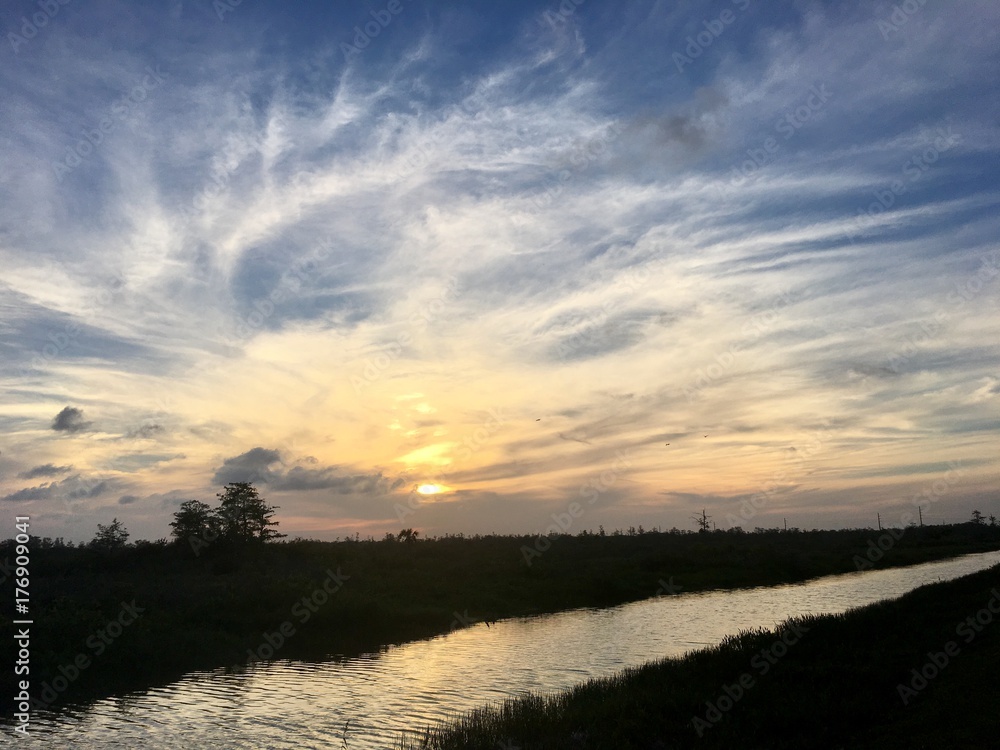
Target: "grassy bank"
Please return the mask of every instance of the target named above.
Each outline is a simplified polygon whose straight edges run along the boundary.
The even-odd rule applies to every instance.
[[[1000,667],[1000,566],[956,580],[922,587],[895,601],[879,603],[838,615],[791,620],[775,630],[746,631],[713,648],[635,668],[552,697],[529,697],[478,710],[419,741],[400,742],[407,750],[515,747],[525,750],[573,748],[891,748],[996,747],[1000,741],[996,718],[1000,703],[996,682]]]
[[[534,538],[494,536],[411,541],[285,542],[233,549],[216,542],[196,557],[188,546],[145,544],[110,553],[67,547],[34,548],[31,555],[31,676],[33,696],[63,675],[66,688],[56,690],[54,705],[162,684],[194,670],[244,666],[252,658],[308,659],[377,649],[384,645],[432,635],[481,620],[556,611],[574,607],[611,605],[655,595],[665,581],[688,591],[788,582],[854,570],[872,549],[878,532],[856,531],[609,535],[553,536],[548,550],[527,564],[523,550]],[[1000,547],[1000,529],[966,524],[908,529],[873,566],[904,565]],[[0,690],[13,691],[14,644],[9,638],[0,645],[3,665]],[[140,610],[137,615],[123,615],[123,603]],[[1,545],[0,561],[13,555],[9,546]],[[73,667],[82,656],[87,665],[74,673]],[[330,572],[340,583],[329,587]],[[10,617],[1,618],[9,633]]]

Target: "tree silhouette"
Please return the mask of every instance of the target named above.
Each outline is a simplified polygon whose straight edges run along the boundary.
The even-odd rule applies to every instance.
[[[112,524],[108,525],[98,524],[98,529],[97,533],[90,543],[91,548],[104,551],[115,551],[126,547],[129,534],[123,523],[114,517]]]
[[[193,538],[213,538],[218,535],[218,520],[207,503],[196,500],[188,500],[181,504],[180,508],[174,515],[174,520],[169,525],[173,527],[172,535],[179,541]]]
[[[711,525],[710,518],[703,509],[701,516],[697,514],[691,516],[692,520],[694,520],[699,527],[699,533],[704,533],[709,531]]]
[[[972,510],[972,523],[979,525],[984,524],[984,516],[982,512],[978,510]]]
[[[268,527],[277,526],[279,522],[271,520],[277,507],[267,505],[252,483],[238,482],[225,485],[225,491],[217,495],[220,499],[220,505],[214,514],[218,521],[220,534],[223,539],[240,542],[259,541],[266,541],[286,536]]]
[[[397,541],[401,541],[412,542],[416,541],[419,534],[419,532],[411,528],[407,528],[400,531],[397,537]]]

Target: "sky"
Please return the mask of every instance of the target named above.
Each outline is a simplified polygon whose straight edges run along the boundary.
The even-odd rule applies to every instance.
[[[30,515],[32,534],[82,541],[117,517],[137,539],[169,537],[171,516],[186,499],[212,502],[227,482],[253,481],[290,538],[375,537],[410,526],[427,535],[657,527],[689,529],[703,508],[717,527],[844,528],[907,524],[920,504],[925,524],[967,521],[973,509],[1000,514],[997,450],[1000,424],[1000,7],[993,2],[599,2],[352,2],[11,0],[0,11],[0,501],[11,530],[15,515]]]

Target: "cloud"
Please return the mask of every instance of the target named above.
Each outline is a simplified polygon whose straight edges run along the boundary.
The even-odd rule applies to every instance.
[[[112,480],[103,480],[92,484],[82,483],[74,489],[70,490],[67,494],[67,498],[71,500],[87,499],[97,497],[111,491],[118,483]]]
[[[274,489],[280,491],[329,489],[338,494],[374,494],[379,495],[386,494],[405,485],[405,480],[401,478],[391,480],[380,473],[349,475],[342,475],[334,466],[321,469],[308,469],[296,466],[283,475],[272,480],[271,485]]]
[[[650,328],[665,321],[664,314],[658,311],[632,310],[606,315],[596,314],[585,316],[573,326],[575,330],[560,336],[550,344],[548,354],[551,360],[568,362],[592,359],[628,349],[641,343],[647,338]]]
[[[51,428],[56,431],[75,433],[89,429],[92,423],[84,420],[82,410],[74,407],[66,406],[54,419]]]
[[[85,362],[92,365],[105,366],[126,362],[136,369],[163,366],[163,358],[157,351],[130,337],[85,320],[84,311],[77,315],[43,304],[29,295],[14,289],[0,280],[0,309],[4,310],[5,318],[0,327],[8,340],[0,345],[0,372],[10,376],[40,375],[51,372],[66,364]],[[102,277],[93,280],[102,288],[98,295],[104,306],[123,301],[120,280],[109,280]],[[94,300],[94,307],[102,304]],[[101,292],[108,295],[106,301]]]
[[[163,425],[156,423],[148,423],[128,430],[124,436],[129,439],[152,439],[165,433],[166,429]]]
[[[45,477],[56,476],[71,471],[73,467],[70,465],[58,466],[51,463],[37,466],[29,470],[19,473],[18,477],[24,479],[32,479],[40,477]]]
[[[223,485],[234,483],[269,483],[277,474],[270,469],[272,465],[281,461],[281,454],[276,450],[267,449],[260,447],[256,447],[246,452],[224,460],[222,466],[217,469],[213,477],[213,482]]]
[[[988,401],[1000,395],[1000,379],[993,377],[986,377],[979,382],[983,383],[971,394],[969,400],[974,403]]]
[[[0,498],[1,501],[14,502],[60,499],[71,501],[96,498],[113,490],[119,483],[114,479],[101,479],[77,474],[59,482],[53,482],[16,491]]]
[[[725,92],[712,88],[703,88],[696,91],[686,113],[665,113],[657,115],[646,114],[636,118],[630,129],[633,136],[645,135],[651,136],[654,153],[665,147],[679,147],[687,151],[703,149],[715,136],[718,129],[716,113],[728,104],[728,97]]]
[[[107,468],[126,473],[136,473],[163,463],[186,458],[186,454],[156,454],[139,452],[112,457],[107,464]]]
[[[33,488],[26,488],[7,495],[0,499],[6,502],[20,502],[43,499],[47,499],[51,496],[50,485],[43,485]]]
[[[309,466],[295,466],[283,471],[284,463],[278,450],[256,447],[244,453],[224,460],[223,464],[216,472],[212,480],[217,483],[246,482],[267,484],[272,491],[298,491],[331,490],[336,494],[385,494],[404,486],[405,482],[402,478],[390,479],[380,472],[356,474],[346,472],[340,467],[330,466],[318,468],[310,468],[318,463],[313,456],[303,459]]]

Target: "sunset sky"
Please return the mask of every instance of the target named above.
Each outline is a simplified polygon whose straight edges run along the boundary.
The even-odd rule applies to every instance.
[[[568,531],[635,526],[694,528],[690,516],[704,508],[720,528],[790,525],[805,528],[897,524],[922,492],[925,523],[965,521],[974,508],[1000,515],[1000,95],[1000,7],[988,0],[940,3],[711,2],[265,2],[30,2],[11,0],[0,11],[0,503],[8,536],[16,513],[32,517],[32,533],[80,541],[117,516],[137,539],[167,537],[172,513],[187,498],[214,502],[226,481],[255,481],[289,537],[377,536],[411,526],[423,534],[541,531],[579,502]]]

